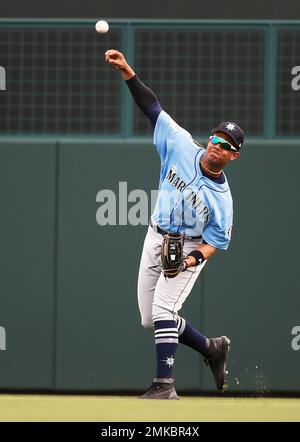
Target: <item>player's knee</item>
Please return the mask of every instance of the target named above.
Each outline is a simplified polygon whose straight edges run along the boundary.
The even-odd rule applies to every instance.
[[[153,324],[152,317],[144,317],[146,318],[142,318],[141,324],[144,328],[149,330],[153,330]]]
[[[161,306],[157,305],[153,305],[152,317],[152,321],[155,322],[155,321],[168,320],[174,320],[174,313],[167,309]]]

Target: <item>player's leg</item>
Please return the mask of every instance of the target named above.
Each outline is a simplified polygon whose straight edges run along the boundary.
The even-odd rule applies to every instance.
[[[163,376],[172,378],[172,370],[175,359],[175,353],[178,342],[187,345],[202,354],[204,359],[211,369],[218,389],[223,389],[225,379],[227,354],[229,349],[230,342],[228,338],[224,336],[216,338],[208,338],[205,336],[184,320],[179,321],[178,313],[191,291],[195,283],[206,263],[205,261],[202,265],[188,269],[173,279],[166,279],[161,275],[157,283],[153,303],[153,320],[155,328],[155,338],[157,354],[157,377]],[[185,254],[187,254],[197,246],[192,242],[185,243]],[[174,340],[174,324],[176,324],[178,330],[177,341],[171,342],[172,337]],[[163,335],[168,342],[163,343],[157,339]],[[164,361],[172,362],[172,366],[168,367],[163,365]],[[162,333],[161,328],[164,329]]]
[[[177,324],[179,339],[179,343],[183,344],[189,347],[198,352],[203,356],[207,356],[207,350],[209,346],[209,340],[206,336],[196,329],[187,321],[182,317],[178,315],[177,320]]]
[[[159,265],[160,259],[161,236],[155,232],[150,227],[145,240],[139,274],[138,291],[139,305],[143,325],[147,328],[155,328],[155,339],[157,359],[157,367],[156,376],[153,384],[150,388],[141,398],[146,399],[160,398],[165,399],[178,399],[177,395],[173,385],[172,370],[175,360],[176,349],[179,342],[192,348],[202,354],[212,370],[219,390],[223,387],[226,364],[226,357],[228,350],[229,342],[226,337],[216,338],[207,338],[193,327],[177,314],[185,301],[205,264],[188,269],[173,279],[166,279],[161,273]],[[185,254],[189,253],[198,245],[191,242],[185,244]]]
[[[152,312],[154,293],[157,282],[161,275],[160,262],[160,256],[162,236],[149,227],[144,243],[139,272],[138,281],[138,303],[141,316],[141,322],[144,327],[148,329],[154,329]],[[154,382],[144,395],[140,399],[177,399],[178,397],[172,383],[168,379],[164,383],[159,385]],[[174,324],[174,332],[178,335],[177,327]]]
[[[152,309],[155,287],[158,279],[159,279],[161,271],[160,266],[160,255],[162,236],[156,232],[149,226],[147,234],[145,238],[140,264],[138,279],[138,304],[141,317],[141,324],[148,329],[153,329]]]
[[[230,346],[230,340],[225,336],[213,338],[209,338],[205,336],[199,331],[196,329],[183,318],[178,315],[177,323],[179,338],[179,342],[191,348],[201,354],[204,358],[205,363],[210,367],[212,372],[218,389],[222,390],[226,387],[225,382],[225,376],[227,372],[226,368],[227,356]]]
[[[178,311],[189,294],[205,263],[201,265],[187,270],[181,273],[175,279],[167,279],[161,274],[157,282],[154,294],[152,315],[155,332],[156,362],[156,375],[153,383],[149,390],[141,397],[144,399],[153,399],[157,398],[166,399],[178,399],[173,382],[172,371],[175,361],[175,354],[177,349],[178,343],[177,310]]]
[[[209,338],[195,328],[187,321],[183,318],[177,315],[178,339],[179,343],[188,346],[202,355],[206,364],[211,368],[216,384],[218,389],[222,390],[224,386],[226,370],[226,363],[227,355],[230,345],[230,340],[225,336],[214,338]],[[187,251],[189,254],[190,249],[195,249],[198,244],[191,242],[186,243]],[[177,313],[181,308],[183,303],[187,296],[185,296],[183,302],[177,306]],[[203,268],[201,265],[197,277]],[[189,292],[192,291],[190,287]]]

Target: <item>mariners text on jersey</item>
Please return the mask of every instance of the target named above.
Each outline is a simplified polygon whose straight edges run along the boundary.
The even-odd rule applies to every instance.
[[[190,190],[190,191],[185,193],[183,197],[185,203],[191,204],[193,209],[195,209],[199,216],[204,215],[204,221],[203,219],[204,225],[208,221],[209,217],[209,210],[195,191]],[[182,192],[186,189],[187,185],[181,178],[182,177],[177,176],[176,172],[171,168],[168,173],[166,179],[177,189]]]

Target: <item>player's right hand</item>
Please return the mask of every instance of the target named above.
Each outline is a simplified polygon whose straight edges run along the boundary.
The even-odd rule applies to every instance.
[[[128,65],[125,58],[122,53],[118,51],[113,49],[110,49],[105,52],[105,61],[113,65],[118,69],[122,70],[126,70],[126,69]]]

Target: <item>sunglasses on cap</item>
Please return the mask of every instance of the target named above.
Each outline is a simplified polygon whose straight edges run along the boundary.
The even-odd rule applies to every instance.
[[[213,144],[215,145],[220,143],[222,148],[225,150],[229,151],[231,150],[236,152],[237,150],[238,149],[233,146],[226,140],[215,135],[213,135],[209,137],[209,141]]]

